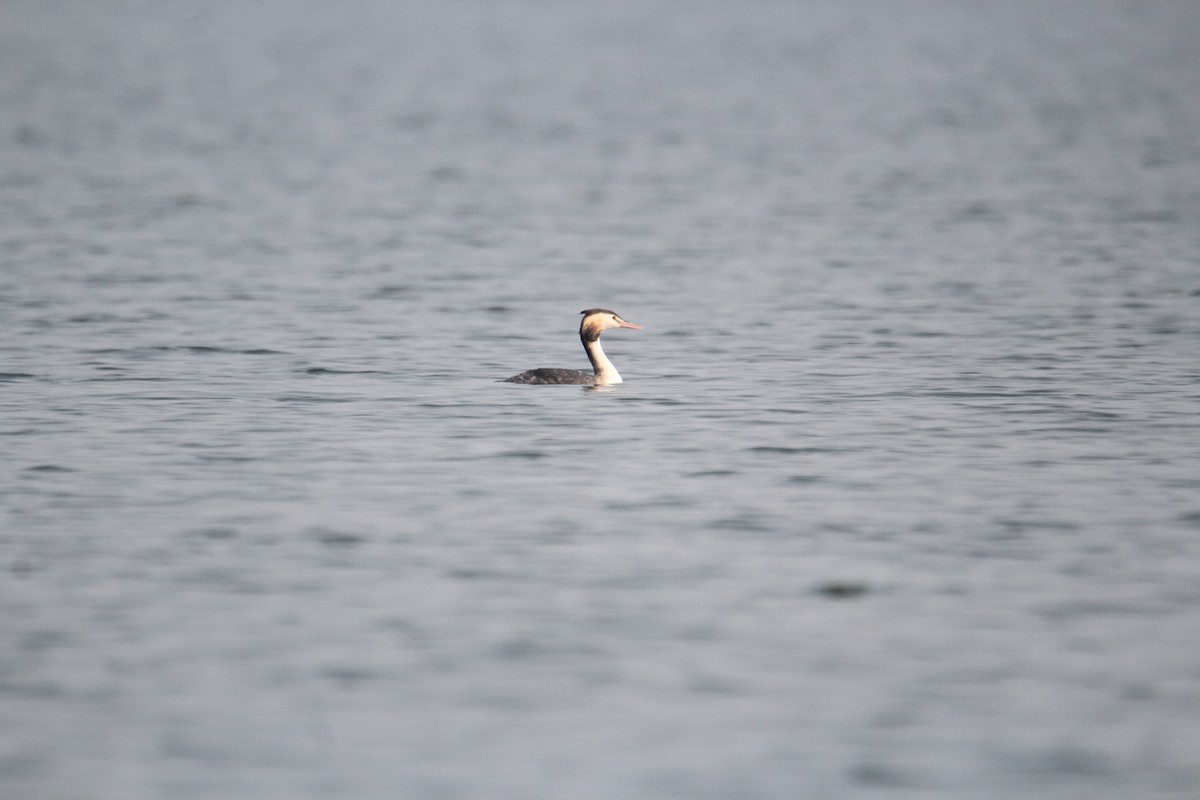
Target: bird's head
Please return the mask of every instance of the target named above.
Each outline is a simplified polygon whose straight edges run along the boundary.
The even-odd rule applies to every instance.
[[[584,341],[590,342],[599,339],[603,331],[615,328],[625,328],[643,330],[643,326],[625,320],[616,313],[606,309],[594,308],[581,311],[582,317],[580,328],[580,334]]]

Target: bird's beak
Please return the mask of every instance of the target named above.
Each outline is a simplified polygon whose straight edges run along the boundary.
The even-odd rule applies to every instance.
[[[625,328],[640,330],[644,330],[643,326],[637,324],[626,321],[622,319],[618,323],[620,327]]]

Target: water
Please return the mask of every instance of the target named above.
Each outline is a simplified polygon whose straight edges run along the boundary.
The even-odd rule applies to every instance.
[[[0,790],[9,798],[1129,798],[1193,798],[1200,779],[1200,145],[1200,6],[1181,3],[932,3],[324,4],[5,3],[0,19],[0,655]],[[647,328],[607,334],[605,347],[627,382],[604,392],[494,382],[533,366],[587,367],[574,333],[579,309],[606,306]]]

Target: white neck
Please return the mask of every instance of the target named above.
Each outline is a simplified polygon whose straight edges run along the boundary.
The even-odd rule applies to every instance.
[[[594,371],[596,385],[620,384],[622,379],[615,367],[605,354],[598,339],[591,342],[584,342],[584,346]]]

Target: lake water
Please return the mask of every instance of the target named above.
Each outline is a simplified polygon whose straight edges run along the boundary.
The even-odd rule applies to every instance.
[[[1200,4],[1128,2],[946,3],[303,3],[4,3],[0,16],[0,795],[27,799],[276,798],[1195,798],[1200,784],[1200,30]],[[646,330],[609,332],[603,342],[626,382],[603,391],[496,383],[533,366],[584,367],[577,311],[607,306]]]

